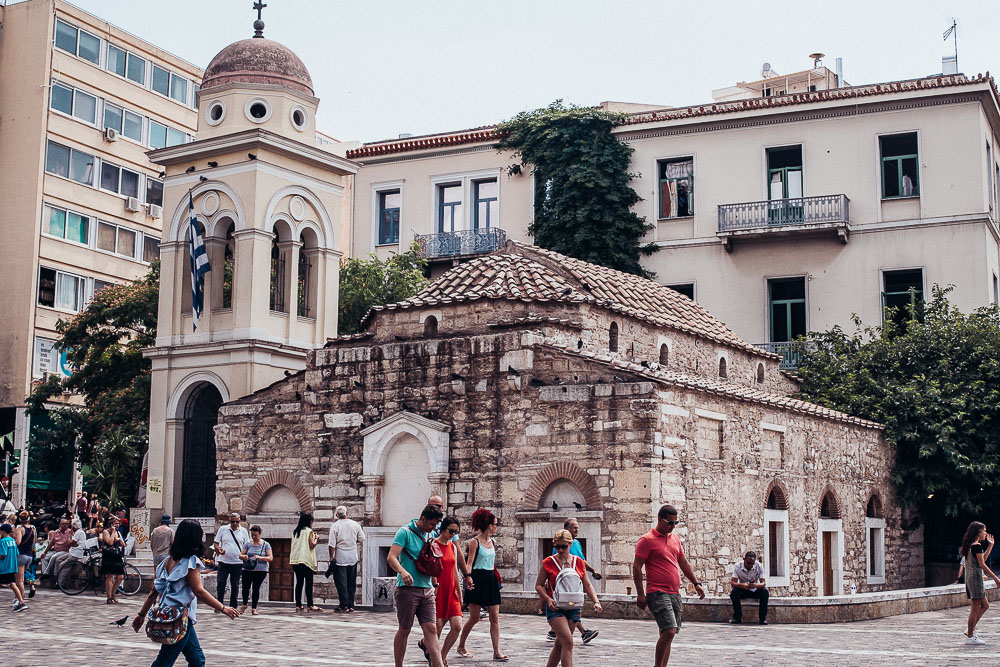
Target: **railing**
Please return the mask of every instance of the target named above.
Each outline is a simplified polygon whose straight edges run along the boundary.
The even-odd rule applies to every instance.
[[[768,343],[761,343],[755,344],[755,346],[768,352],[783,356],[779,368],[785,370],[792,370],[796,369],[801,361],[801,354],[798,348],[794,347],[792,342],[772,342]]]
[[[849,223],[849,200],[846,195],[828,195],[826,196],[795,198],[722,205],[718,205],[718,232],[725,232],[760,229],[762,230],[778,226],[815,224],[820,223]]]
[[[415,241],[419,247],[419,253],[422,258],[429,259],[495,252],[506,243],[506,234],[502,229],[496,228],[487,229],[466,230],[423,235],[415,235]]]

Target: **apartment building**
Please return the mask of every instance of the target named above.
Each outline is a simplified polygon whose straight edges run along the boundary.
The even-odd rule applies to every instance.
[[[702,105],[631,112],[615,133],[633,148],[633,186],[643,199],[634,209],[654,226],[647,238],[661,249],[642,261],[658,280],[693,298],[745,339],[782,353],[795,336],[836,326],[851,327],[853,313],[869,324],[879,324],[887,306],[901,306],[928,293],[934,284],[955,286],[949,298],[964,311],[1000,300],[997,209],[1000,204],[1000,119],[997,88],[990,77],[950,74],[874,85],[842,86],[840,76],[817,64],[811,69],[713,91],[718,101]],[[363,164],[357,183],[354,254],[389,253],[416,239],[437,267],[492,248],[501,236],[527,241],[536,187],[530,175],[508,176],[505,170],[514,157],[496,152],[493,127],[365,144],[347,154]],[[625,105],[606,103],[606,108],[627,109]]]
[[[5,234],[0,249],[0,281],[4,286],[4,326],[0,328],[0,434],[15,430],[16,448],[22,450],[31,427],[22,407],[33,383],[49,373],[68,374],[64,358],[52,349],[58,320],[72,317],[104,286],[141,277],[157,254],[162,231],[163,169],[147,160],[146,151],[190,142],[197,126],[196,96],[203,70],[88,13],[59,0],[0,1],[0,222]],[[70,465],[64,476],[40,476],[22,456],[21,473],[13,478],[16,504],[24,500],[26,486],[39,498],[49,492],[63,498],[70,485]]]

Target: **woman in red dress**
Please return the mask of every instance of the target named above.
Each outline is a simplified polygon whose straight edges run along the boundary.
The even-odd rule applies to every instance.
[[[436,611],[438,635],[440,636],[446,622],[450,623],[450,630],[441,647],[442,659],[447,666],[447,654],[458,639],[461,633],[463,616],[461,608],[462,603],[459,570],[462,574],[467,588],[472,588],[472,580],[461,549],[458,542],[459,522],[453,516],[445,516],[438,527],[439,534],[436,538],[442,550],[442,574],[437,580]]]

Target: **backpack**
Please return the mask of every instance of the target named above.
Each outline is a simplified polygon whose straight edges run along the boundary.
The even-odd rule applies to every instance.
[[[555,579],[552,596],[558,608],[563,610],[582,609],[584,602],[584,596],[583,581],[575,567],[578,557],[574,556],[569,567],[563,567],[553,555],[552,560],[559,566],[560,570]]]
[[[417,531],[412,528],[412,525],[407,527],[419,536],[423,542],[423,546],[417,558],[413,559],[415,563],[417,571],[424,575],[432,577],[440,577],[443,571],[443,565],[442,561],[443,553],[440,544],[433,539],[427,540]]]

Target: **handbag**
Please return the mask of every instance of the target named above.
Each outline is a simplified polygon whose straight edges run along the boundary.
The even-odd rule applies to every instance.
[[[188,627],[188,609],[184,607],[179,607],[167,605],[159,605],[148,611],[146,626],[146,636],[156,644],[173,645],[185,637]]]
[[[242,563],[242,569],[245,571],[251,571],[255,570],[258,564],[258,559],[255,557],[248,557],[248,559]],[[257,556],[262,555],[264,550],[264,546],[262,543],[260,547],[261,551]]]
[[[440,544],[433,540],[425,540],[421,534],[410,526],[408,527],[423,540],[423,546],[417,558],[414,559],[417,571],[425,576],[438,577],[442,574],[443,568],[442,558],[443,554]]]

